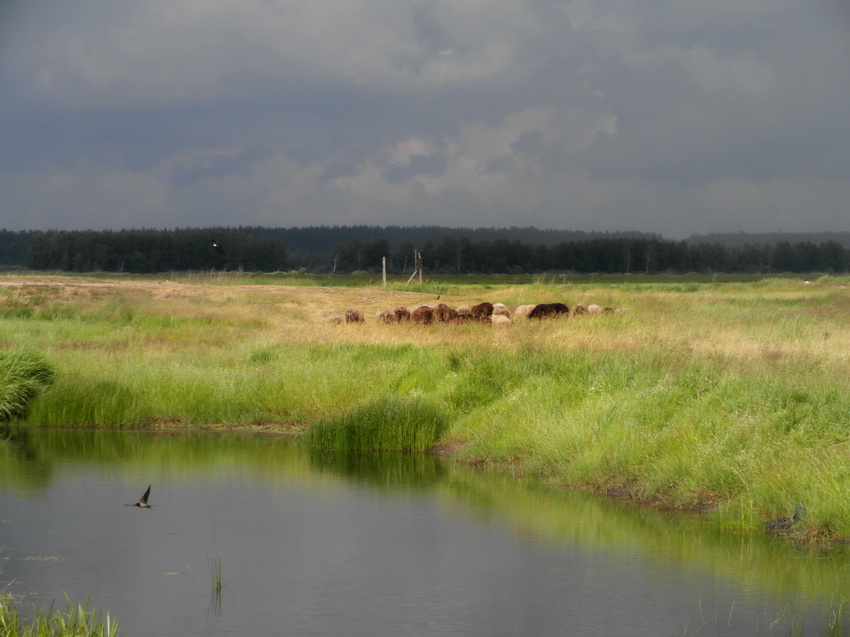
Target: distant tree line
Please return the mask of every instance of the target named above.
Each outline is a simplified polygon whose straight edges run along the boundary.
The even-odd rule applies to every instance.
[[[835,241],[819,243],[805,242],[728,246],[718,243],[693,243],[652,238],[600,238],[559,243],[553,246],[533,245],[502,239],[473,243],[466,237],[448,236],[435,245],[428,240],[419,250],[425,270],[437,273],[514,273],[537,273],[554,271],[584,273],[735,273],[810,272],[843,273],[850,270],[850,251]],[[337,245],[334,251],[333,270],[346,272],[356,270],[379,271],[382,256],[387,256],[394,271],[412,271],[415,245],[408,241],[396,251],[391,251],[388,242],[382,238],[375,241],[354,239]]]
[[[255,227],[158,230],[13,232],[0,229],[0,264],[40,270],[133,272],[138,273],[197,270],[279,271],[302,267],[313,272],[379,271],[384,257],[392,274],[412,273],[415,252],[420,253],[424,269],[432,273],[538,273],[542,272],[613,273],[740,273],[813,272],[842,273],[850,271],[850,250],[837,240],[759,242],[726,244],[720,241],[672,241],[649,233],[576,233],[519,228],[469,230],[431,227],[416,229],[391,226],[384,237],[379,227],[359,226],[344,228],[269,229]],[[302,238],[310,249],[297,242]]]
[[[323,226],[292,228],[242,227],[238,228],[255,236],[274,237],[283,240],[298,267],[304,266],[309,269],[326,264],[333,259],[337,245],[354,240],[373,242],[383,239],[391,246],[398,247],[407,243],[423,246],[430,241],[435,246],[448,237],[464,237],[473,243],[499,240],[518,241],[529,244],[553,246],[559,243],[604,238],[663,238],[659,235],[633,231],[615,232],[593,232],[562,230],[543,230],[533,227],[450,228],[439,226],[379,226],[357,225],[353,226]]]
[[[27,255],[32,236],[39,233],[35,231],[22,231],[18,232],[0,229],[0,265],[11,266],[25,266]]]
[[[794,244],[808,242],[819,244],[833,241],[850,248],[850,232],[837,231],[839,232],[788,232],[784,233],[770,232],[749,233],[745,232],[725,233],[693,234],[686,240],[690,243],[718,243],[728,246],[738,246],[758,244],[774,244],[784,241]]]
[[[175,270],[225,270],[272,271],[285,270],[289,265],[288,256],[282,240],[271,237],[255,237],[247,233],[230,229],[212,228],[208,229],[154,230],[37,232],[31,236],[26,258],[26,267],[35,270],[56,270],[82,272],[103,271],[141,273],[151,273]]]

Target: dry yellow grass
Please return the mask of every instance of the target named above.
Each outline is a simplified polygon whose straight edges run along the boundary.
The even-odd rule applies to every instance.
[[[111,302],[162,316],[208,318],[248,327],[256,336],[264,332],[266,339],[300,342],[409,343],[417,346],[486,344],[506,348],[580,349],[605,351],[672,349],[728,359],[742,365],[825,365],[838,369],[850,363],[850,299],[841,286],[794,283],[762,287],[740,284],[718,285],[687,294],[647,288],[637,290],[619,289],[615,286],[575,288],[563,285],[538,290],[514,286],[496,290],[469,289],[437,298],[432,294],[372,288],[194,284],[165,281],[105,281],[69,276],[0,275],[0,288],[11,302],[40,308],[50,304],[91,306]],[[489,329],[483,326],[420,325],[404,324],[384,326],[373,319],[378,308],[403,305],[411,308],[421,304],[473,305],[483,300],[505,302],[512,311],[519,304],[562,300],[571,305],[579,301],[628,308],[628,313],[538,322],[519,319],[507,329]],[[364,310],[366,324],[334,326],[327,319],[351,306]]]

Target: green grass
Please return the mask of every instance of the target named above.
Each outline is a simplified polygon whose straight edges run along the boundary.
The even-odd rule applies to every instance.
[[[73,604],[67,596],[67,608],[63,613],[52,606],[48,609],[35,609],[33,618],[24,616],[8,601],[0,600],[0,635],[7,637],[114,637],[118,634],[118,625],[107,612],[105,618],[90,603],[87,599],[85,604]]]
[[[145,357],[129,358],[114,356],[99,350],[78,352],[72,358],[57,356],[58,381],[33,406],[28,420],[46,425],[67,426],[134,426],[164,422],[204,425],[214,423],[234,425],[258,421],[304,422],[313,420],[360,401],[364,395],[381,395],[392,391],[393,386],[413,389],[424,385],[435,372],[434,354],[404,347],[297,347],[281,345],[231,350],[224,344],[201,352],[150,352]],[[110,373],[106,375],[98,360],[111,361]],[[424,374],[419,380],[410,377],[410,368],[415,368]],[[341,373],[346,369],[353,369],[355,373]]]
[[[798,503],[805,504],[807,524],[828,533],[848,533],[850,519],[839,495],[850,479],[847,461],[849,394],[823,386],[823,380],[809,371],[778,380],[765,371],[741,377],[721,361],[714,362],[680,352],[640,353],[634,355],[577,353],[561,358],[546,354],[528,355],[523,364],[502,358],[502,395],[482,410],[461,417],[451,432],[468,443],[463,452],[466,457],[544,477],[551,481],[603,490],[618,488],[636,500],[653,501],[661,499],[673,506],[690,508],[719,507],[718,518],[725,524],[755,528],[766,520],[791,515]]]
[[[322,449],[367,452],[387,451],[420,452],[431,449],[448,426],[448,417],[440,408],[423,400],[412,398],[383,397],[356,407],[340,415],[327,418],[313,425],[304,436],[306,444],[312,449]]]
[[[9,352],[34,351],[55,370],[55,382],[36,396],[18,422],[42,426],[185,427],[255,423],[297,424],[318,449],[425,449],[436,441],[455,447],[458,459],[557,484],[622,493],[636,500],[713,512],[711,519],[724,528],[761,529],[766,521],[788,516],[802,503],[807,515],[792,529],[811,541],[850,536],[850,513],[844,498],[850,487],[850,335],[848,277],[820,277],[807,284],[798,278],[619,277],[439,278],[421,292],[395,280],[387,289],[366,286],[368,276],[352,277],[344,287],[293,285],[289,276],[229,274],[181,283],[140,279],[64,277],[3,290],[0,305],[0,342]],[[437,291],[451,306],[489,300],[517,304],[561,300],[631,308],[629,312],[585,320],[517,321],[508,329],[462,326],[377,325],[372,318],[377,307],[434,302]],[[363,306],[368,317],[365,326],[330,326],[324,317],[351,305]],[[434,431],[419,427],[432,419]]]
[[[22,348],[15,348],[5,351],[0,351],[0,423],[24,415],[32,399],[43,389],[51,384],[54,379],[54,373],[52,367],[39,352]]]

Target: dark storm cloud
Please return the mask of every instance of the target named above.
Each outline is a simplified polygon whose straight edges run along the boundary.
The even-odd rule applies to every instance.
[[[122,225],[234,223],[280,224],[429,222],[470,226],[523,224],[581,229],[637,229],[678,234],[737,227],[743,217],[791,231],[812,223],[823,229],[850,229],[837,213],[850,193],[850,130],[843,124],[850,95],[850,59],[845,8],[832,0],[718,1],[582,0],[513,2],[345,0],[219,3],[206,0],[112,2],[105,0],[34,0],[0,12],[0,116],[0,189],[0,226]]]
[[[263,153],[254,150],[249,152],[230,154],[207,153],[193,158],[191,162],[173,166],[169,176],[171,183],[177,186],[184,186],[212,179],[218,179],[243,174],[253,165],[263,159]]]

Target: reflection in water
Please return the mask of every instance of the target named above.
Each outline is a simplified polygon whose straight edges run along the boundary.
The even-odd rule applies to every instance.
[[[12,484],[21,491],[38,490],[47,486],[51,481],[53,464],[50,459],[41,454],[32,441],[32,437],[28,429],[0,425],[0,485]]]
[[[312,448],[309,452],[310,467],[321,474],[325,472],[341,476],[363,484],[414,490],[431,490],[436,483],[444,479],[448,474],[446,465],[430,455],[393,453],[381,454],[363,454],[350,451],[316,450]]]
[[[703,526],[698,516],[671,516],[582,493],[546,488],[472,470],[428,456],[399,454],[375,456],[309,452],[290,437],[257,437],[241,435],[8,429],[0,437],[0,545],[8,558],[0,579],[35,604],[47,606],[65,592],[79,602],[91,593],[93,604],[111,613],[128,635],[355,634],[450,634],[479,635],[520,634],[647,635],[711,633],[727,635],[799,632],[823,635],[829,624],[829,614],[845,597],[850,564],[844,552],[800,551],[769,536],[724,534]],[[125,506],[152,482],[157,508],[148,512]]]

